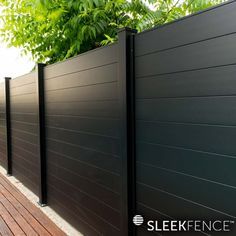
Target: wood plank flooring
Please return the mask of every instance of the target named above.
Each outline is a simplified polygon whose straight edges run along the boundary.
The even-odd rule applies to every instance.
[[[10,182],[6,177],[0,174],[0,236],[19,236],[23,235],[32,236],[38,235],[43,236],[65,236],[66,234],[60,229],[39,209],[34,205],[14,186]]]

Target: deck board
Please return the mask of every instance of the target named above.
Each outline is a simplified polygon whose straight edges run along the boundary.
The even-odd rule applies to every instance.
[[[66,234],[53,223],[41,210],[34,205],[14,186],[9,182],[6,177],[0,174],[0,235],[8,236],[17,235],[17,236],[24,235],[28,235],[32,236],[36,235],[49,236],[65,236]]]
[[[0,217],[0,235],[9,236],[13,236],[13,234],[6,224],[2,217]]]

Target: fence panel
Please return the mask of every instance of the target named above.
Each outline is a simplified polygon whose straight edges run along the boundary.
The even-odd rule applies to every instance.
[[[6,119],[5,94],[5,85],[4,81],[0,83],[0,120],[0,165],[6,169],[7,169],[7,144],[6,127]]]
[[[236,66],[236,36],[234,27],[236,3],[230,2],[222,6],[211,9],[165,26],[135,35],[135,48],[136,116],[136,136],[137,212],[141,214],[147,219],[209,219],[236,219],[236,207],[235,203],[236,195],[236,174],[235,170],[236,162],[236,127],[236,96],[236,82],[235,78]],[[143,228],[139,228],[138,235],[149,235]],[[229,234],[234,235],[235,231]]]
[[[36,85],[36,73],[32,71],[32,73],[19,77],[10,81],[10,102],[11,116],[12,154],[12,168],[13,174],[35,193],[38,195],[39,183],[39,168],[38,125],[38,108]]]
[[[64,62],[45,67],[45,86],[46,134],[48,186],[48,204],[68,220],[80,231],[86,235],[124,235],[121,231],[121,167],[120,122],[120,111],[117,76],[117,45],[115,44],[110,46],[98,49],[84,54]]]

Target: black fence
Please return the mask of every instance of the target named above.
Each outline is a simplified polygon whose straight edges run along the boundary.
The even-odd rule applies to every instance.
[[[97,235],[101,232],[108,235],[120,235],[122,216],[121,205],[122,198],[121,194],[122,186],[121,170],[122,165],[121,152],[121,141],[120,126],[121,124],[118,85],[117,63],[118,61],[117,48],[116,44],[108,47],[99,49],[71,60],[53,65],[45,68],[45,99],[46,109],[45,113],[46,121],[46,138],[47,176],[48,204],[55,208],[63,214],[67,213],[75,224],[79,224],[82,229],[86,229],[87,235]]]
[[[159,235],[158,233],[148,232],[145,225],[134,228],[132,217],[136,214],[142,215],[145,220],[181,219],[236,220],[236,171],[236,127],[236,36],[235,23],[236,2],[232,1],[167,25],[138,34],[128,29],[120,30],[118,43],[91,51],[65,61],[48,66],[39,65],[35,72],[11,80],[7,78],[0,85],[0,122],[0,163],[9,173],[14,175],[39,196],[40,205],[48,204],[85,235]],[[227,235],[236,235],[234,227]],[[204,233],[188,233],[188,235],[203,235]]]
[[[236,161],[235,157],[236,151],[236,115],[235,111],[236,99],[236,76],[236,37],[234,25],[236,3],[232,2],[224,5],[187,18],[160,28],[148,31],[135,36],[135,52],[136,116],[136,152],[137,170],[136,174],[137,186],[136,196],[137,200],[136,210],[148,219],[205,219],[209,220],[222,219],[236,219],[236,193],[235,189],[236,183]],[[235,235],[235,228],[229,235]]]
[[[11,134],[11,164],[12,173],[19,179],[35,193],[38,194],[39,178],[38,179],[40,167],[39,166],[39,145],[38,140],[39,136],[38,129],[38,113],[37,108],[36,85],[36,73],[34,72],[29,74],[10,81],[9,91],[10,93],[10,112]]]
[[[5,85],[4,83],[0,83],[0,91],[1,89],[0,96],[0,159],[1,167],[2,165],[5,169],[7,166],[7,159],[8,161],[7,154],[7,139],[6,122],[6,118],[5,114],[6,106],[6,102],[4,94],[5,89]]]

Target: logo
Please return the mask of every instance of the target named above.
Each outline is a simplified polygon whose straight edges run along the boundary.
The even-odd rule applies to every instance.
[[[232,220],[208,220],[210,221],[202,220],[160,220],[162,221],[154,220],[147,220],[145,223],[144,227],[145,227],[147,231],[154,231],[158,232],[163,231],[175,231],[180,232],[185,231],[190,232],[188,231],[203,232],[227,232],[232,230],[232,227],[235,222]],[[134,225],[139,226],[143,224],[144,220],[143,216],[139,215],[134,215],[133,220]]]
[[[142,216],[140,215],[135,215],[133,218],[133,223],[137,226],[139,226],[143,224],[144,220]]]
[[[154,220],[150,220],[148,221],[147,222],[147,231],[176,231],[180,232],[185,231],[193,231],[198,232],[196,231],[209,232],[217,232],[221,231],[223,232],[227,232],[231,230],[232,224],[234,224],[234,221],[228,220],[222,220],[224,221],[218,220],[211,221],[199,220],[166,220],[160,221]]]

